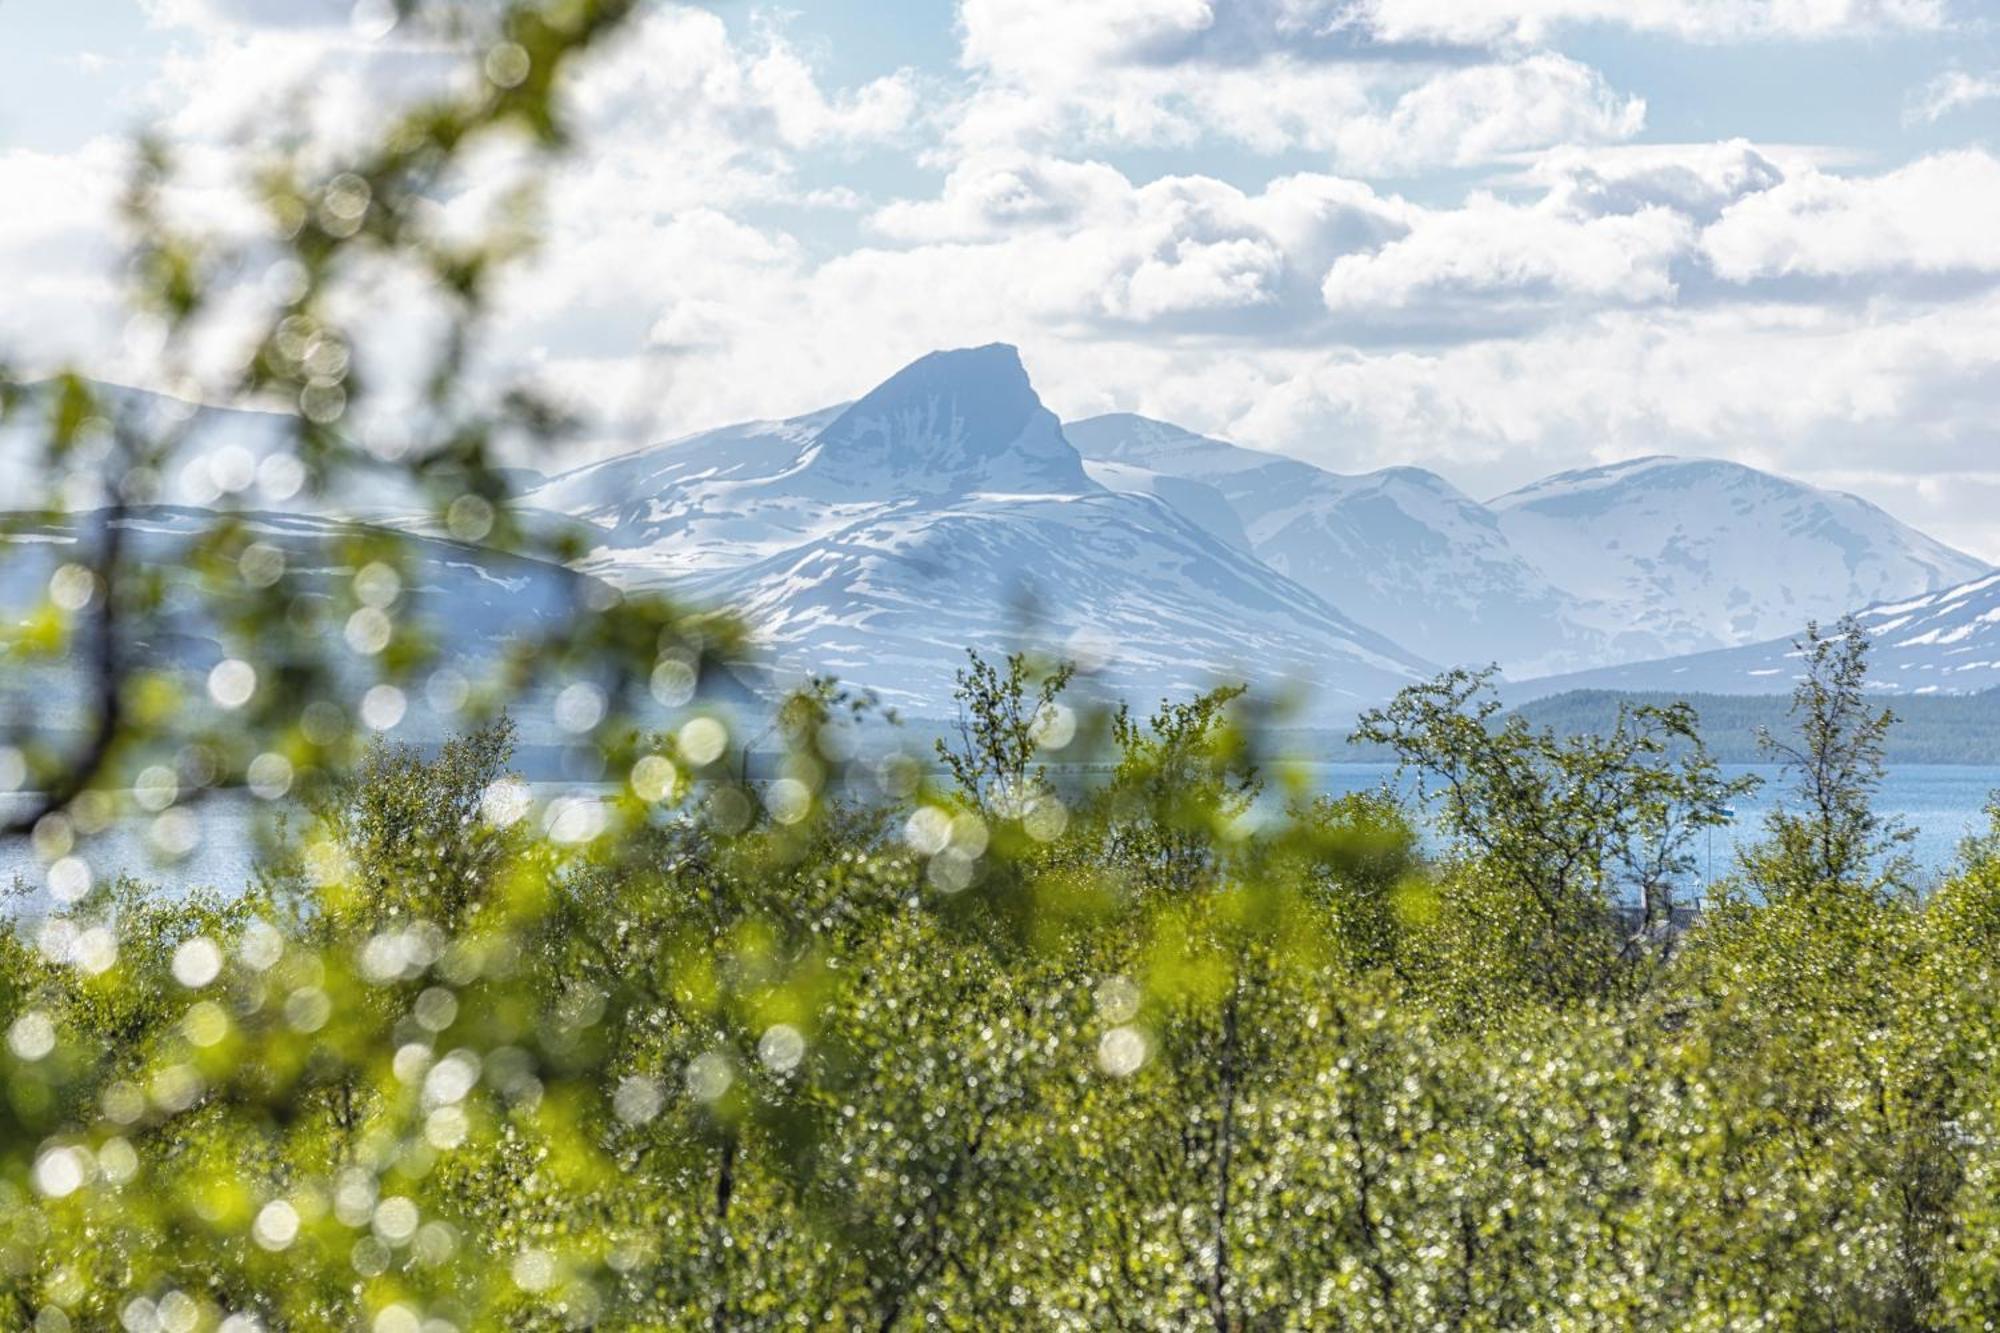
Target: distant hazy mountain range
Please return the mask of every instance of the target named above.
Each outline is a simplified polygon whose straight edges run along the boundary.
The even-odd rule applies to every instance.
[[[550,476],[518,473],[519,500],[533,522],[573,525],[587,540],[579,572],[624,587],[659,587],[742,612],[782,673],[827,672],[873,687],[916,716],[948,713],[952,674],[969,646],[991,653],[1027,643],[1099,667],[1089,687],[1143,703],[1226,679],[1311,686],[1315,719],[1338,719],[1449,663],[1500,663],[1521,699],[1573,687],[1756,692],[1790,688],[1785,643],[1806,623],[1873,606],[1884,689],[1974,691],[2000,682],[2000,575],[1859,499],[1717,460],[1649,458],[1557,475],[1482,504],[1422,468],[1344,475],[1127,414],[1062,424],[1039,400],[1014,349],[998,345],[929,354],[855,401],[786,420],[725,427]],[[274,418],[203,409],[216,441],[257,463],[279,438]],[[407,495],[341,496],[340,513],[403,523]],[[174,500],[205,500],[200,477],[177,485]],[[505,635],[501,614],[478,633]]]

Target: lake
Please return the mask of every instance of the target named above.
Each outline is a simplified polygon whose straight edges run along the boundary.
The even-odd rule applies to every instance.
[[[144,822],[130,820],[78,847],[97,879],[128,873],[153,883],[178,887],[205,886],[233,892],[249,880],[255,859],[256,821],[270,816],[270,808],[241,793],[220,793],[199,807],[199,838],[185,857],[164,865],[149,849]],[[1963,838],[1986,827],[1985,807],[1991,793],[2000,787],[2000,767],[1945,765],[1903,765],[1892,769],[1881,794],[1881,809],[1902,819],[1918,833],[1911,850],[1926,877],[1934,877],[1950,865]],[[1739,803],[1737,821],[1698,848],[1704,879],[1727,873],[1739,842],[1759,836],[1764,815],[1780,791],[1780,771],[1768,766],[1736,766],[1725,769],[1730,775],[1753,774],[1766,779],[1756,796]],[[40,891],[48,871],[24,838],[0,842],[0,886],[19,877],[35,891],[29,905],[47,901]],[[1321,787],[1331,795],[1375,788],[1390,778],[1392,769],[1380,764],[1321,764],[1312,767]],[[574,789],[562,784],[534,783],[538,796],[552,796]],[[4,813],[11,798],[0,798],[0,813]]]
[[[1917,832],[1910,851],[1927,881],[1949,869],[1965,836],[1987,828],[1986,804],[2000,785],[2000,767],[1957,765],[1904,765],[1891,768],[1877,802],[1884,815],[1896,816]],[[1737,817],[1732,827],[1718,830],[1697,849],[1704,881],[1726,874],[1733,864],[1738,845],[1761,837],[1765,815],[1784,793],[1783,773],[1777,766],[1725,765],[1722,770],[1729,777],[1749,775],[1762,779],[1764,785],[1750,797],[1736,803]],[[1337,795],[1379,787],[1393,770],[1378,764],[1327,764],[1313,766],[1322,788]]]

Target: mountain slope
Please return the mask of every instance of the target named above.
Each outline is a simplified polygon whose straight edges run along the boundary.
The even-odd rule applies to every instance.
[[[397,548],[405,576],[389,607],[398,635],[427,638],[439,648],[438,663],[476,681],[497,671],[508,648],[564,632],[582,607],[614,595],[591,577],[559,566],[455,542],[400,533]],[[223,627],[211,612],[230,587],[201,584],[189,549],[218,519],[211,509],[155,505],[132,508],[119,519],[132,566],[165,572],[163,612],[122,648],[134,664],[188,675],[191,698],[202,698],[201,676],[225,657],[243,657],[274,680],[288,647],[285,634],[260,634],[246,641]],[[350,707],[375,678],[378,660],[353,653],[341,643],[343,618],[356,606],[351,589],[358,553],[387,534],[369,526],[314,516],[253,511],[233,515],[243,538],[280,551],[296,607],[323,620],[307,632],[332,644],[327,657]],[[38,607],[56,567],[96,549],[107,512],[93,511],[52,519],[8,514],[9,530],[0,537],[0,621],[17,622]],[[77,668],[68,663],[0,673],[0,712],[31,712],[36,726],[69,731],[81,723],[84,696]],[[571,739],[555,726],[548,694],[565,682],[559,681],[520,701],[513,711],[525,743],[558,745]],[[452,729],[452,720],[430,709],[421,689],[412,691],[408,715],[393,731],[395,739],[434,739]],[[704,693],[740,706],[752,698],[741,682],[711,678],[703,680]]]
[[[1989,567],[1910,528],[1866,501],[1719,460],[1652,457],[1553,476],[1490,502],[1508,541],[1552,583],[1575,597],[1587,622],[1609,636],[1617,657],[1657,656],[1753,642],[1793,632],[1809,619],[1832,619],[1852,608],[1939,590],[1980,576]]]
[[[314,494],[304,487],[305,472],[293,462],[296,417],[262,407],[203,405],[141,389],[93,381],[88,387],[101,414],[121,421],[148,439],[179,439],[174,461],[159,477],[149,499],[156,504],[201,508],[225,502],[273,513],[309,514],[415,528],[425,526],[435,502],[399,463],[380,461],[364,449],[355,449],[330,492]],[[44,461],[48,394],[53,381],[23,384],[24,404],[0,426],[0,505],[24,510],[49,497],[48,487],[57,484],[59,506],[80,512],[104,503],[100,460],[87,445],[74,462],[75,481],[51,476]],[[498,471],[516,489],[530,489],[545,481],[539,472],[523,467],[506,467]]]
[[[1250,450],[1142,417],[1118,413],[1069,424],[1064,430],[1096,469],[1137,468],[1199,483],[1223,495],[1260,560],[1432,661],[1483,663],[1496,660],[1512,672],[1533,673],[1601,661],[1605,650],[1601,632],[1585,628],[1574,602],[1511,549],[1493,515],[1435,474],[1417,468],[1394,468],[1359,476],[1337,475],[1297,460]],[[1119,476],[1106,472],[1107,484],[1120,485]]]
[[[1109,490],[1086,473],[1084,461],[1036,395],[1013,348],[990,346],[925,356],[846,408],[702,435],[560,476],[522,498],[525,504],[572,514],[593,526],[595,543],[583,567],[617,585],[672,587],[742,611],[782,664],[796,670],[832,671],[922,715],[949,711],[952,676],[968,646],[990,653],[1030,643],[1065,652],[1081,640],[1104,646],[1098,689],[1142,700],[1201,688],[1219,677],[1311,681],[1324,708],[1342,712],[1383,697],[1430,666],[1187,517],[1156,495]]]
[[[1921,534],[1864,501],[1723,461],[1653,458],[1560,474],[1481,505],[1427,470],[1400,467],[1352,477],[1206,438],[1167,423],[1121,413],[1070,424],[1065,430],[1096,468],[1140,468],[1196,481],[1222,492],[1259,558],[1387,635],[1435,661],[1499,664],[1517,678],[1755,642],[1859,605],[1931,592],[1980,575],[1988,566]]]
[[[1857,614],[1872,643],[1869,688],[1882,693],[1923,694],[1935,693],[1972,694],[2000,686],[2000,573],[1988,573],[1971,581],[1919,597],[1875,605]],[[1738,648],[1681,656],[1523,682],[1508,689],[1510,703],[1577,689],[1726,694],[1776,694],[1788,692],[1800,676],[1800,660],[1790,635]]]

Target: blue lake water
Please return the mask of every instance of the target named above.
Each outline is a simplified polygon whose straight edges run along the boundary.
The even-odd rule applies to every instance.
[[[1987,805],[2000,786],[2000,767],[1957,765],[1905,765],[1892,768],[1878,798],[1878,810],[1901,820],[1916,833],[1909,849],[1923,878],[1931,880],[1948,871],[1965,837],[1988,828]],[[1778,767],[1734,765],[1722,769],[1729,777],[1752,775],[1764,781],[1758,792],[1736,804],[1737,817],[1732,827],[1718,830],[1696,850],[1703,880],[1723,876],[1733,867],[1737,847],[1761,837],[1766,813],[1785,795],[1784,776]],[[1314,766],[1321,786],[1330,793],[1340,794],[1376,788],[1389,779],[1393,770],[1379,764],[1329,764]]]
[[[77,846],[99,880],[125,872],[171,890],[202,886],[233,893],[250,879],[255,865],[257,820],[270,818],[271,808],[242,795],[221,794],[199,806],[199,840],[186,857],[164,864],[151,853],[143,822],[124,823]],[[1963,838],[1987,826],[1985,807],[2000,783],[2000,767],[1909,765],[1892,769],[1880,797],[1881,810],[1902,819],[1917,834],[1910,850],[1927,879],[1948,869]],[[1759,837],[1764,815],[1782,791],[1780,773],[1773,767],[1728,768],[1729,774],[1754,774],[1766,780],[1761,792],[1739,804],[1737,822],[1697,848],[1703,879],[1728,873],[1739,841]],[[0,842],[0,887],[19,879],[31,893],[30,904],[41,901],[46,868],[24,838]],[[1378,787],[1392,776],[1391,768],[1374,764],[1324,764],[1313,769],[1324,791],[1339,794]],[[565,789],[553,784],[535,784],[539,795],[554,795]]]

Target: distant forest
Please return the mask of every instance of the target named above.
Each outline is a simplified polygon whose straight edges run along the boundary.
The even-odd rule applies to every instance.
[[[1765,760],[1758,743],[1760,728],[1781,735],[1789,731],[1790,696],[1699,694],[1588,690],[1568,692],[1527,703],[1508,713],[1564,734],[1600,733],[1612,728],[1620,706],[1663,705],[1685,699],[1698,710],[1703,738],[1716,758],[1723,763],[1756,763]],[[1969,695],[1879,696],[1878,702],[1893,709],[1897,720],[1888,737],[1886,758],[1891,763],[2000,765],[2000,688]],[[1355,762],[1388,761],[1393,757],[1370,746],[1343,744],[1344,738],[1328,733],[1312,748],[1329,760]]]

